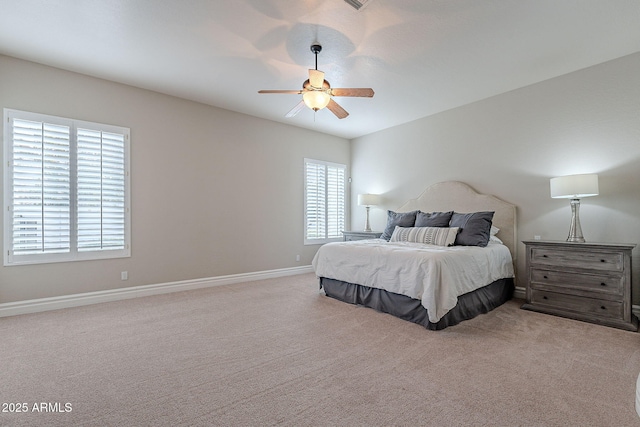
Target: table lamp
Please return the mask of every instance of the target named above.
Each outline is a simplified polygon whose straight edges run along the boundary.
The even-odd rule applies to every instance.
[[[366,208],[366,216],[365,227],[364,232],[372,232],[370,225],[369,218],[369,214],[370,206],[374,206],[380,204],[380,199],[379,195],[373,194],[358,194],[358,205],[364,205]]]
[[[574,175],[552,178],[550,181],[550,192],[552,198],[569,198],[572,211],[572,215],[569,234],[567,242],[585,242],[582,232],[579,217],[580,198],[599,195],[598,178],[598,174],[582,174],[580,175]]]

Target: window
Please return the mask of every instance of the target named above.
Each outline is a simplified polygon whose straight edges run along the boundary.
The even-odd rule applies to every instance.
[[[129,160],[129,128],[124,128],[14,110],[4,109],[4,201],[5,205],[4,238],[4,265],[28,264],[122,257],[130,257]]]
[[[308,159],[305,159],[305,244],[319,244],[342,239],[342,232],[345,228],[345,186],[346,166],[344,165]]]

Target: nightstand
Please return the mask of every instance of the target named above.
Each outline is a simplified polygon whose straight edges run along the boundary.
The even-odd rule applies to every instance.
[[[527,285],[526,290],[526,302],[521,308],[633,331],[638,331],[638,319],[632,314],[631,285],[631,255],[634,244],[583,243],[544,241],[524,241],[526,248]]]
[[[344,241],[352,241],[379,238],[382,234],[382,232],[375,232],[353,231],[342,231]]]

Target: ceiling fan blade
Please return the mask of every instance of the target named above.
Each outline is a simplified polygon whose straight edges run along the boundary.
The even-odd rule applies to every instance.
[[[357,97],[373,97],[374,93],[373,89],[369,88],[332,88],[331,91],[331,95],[334,96]]]
[[[300,90],[261,90],[257,92],[263,94],[300,94],[303,92]]]
[[[350,114],[345,110],[337,103],[332,99],[331,98],[327,106],[327,108],[335,115],[340,119],[341,119],[345,118]]]
[[[289,112],[284,116],[288,118],[293,117],[299,113],[305,106],[305,105],[304,101],[301,100],[298,104],[289,111]]]
[[[324,72],[318,70],[310,69],[309,70],[309,81],[311,86],[315,88],[319,89],[323,87],[324,79]]]

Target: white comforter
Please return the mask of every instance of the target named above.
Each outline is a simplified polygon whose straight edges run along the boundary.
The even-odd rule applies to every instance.
[[[503,278],[510,278],[514,276],[512,259],[508,248],[502,244],[492,241],[485,248],[461,246],[445,247],[404,242],[390,242],[380,239],[330,243],[321,246],[312,262],[317,277],[324,277],[381,289],[418,299],[428,311],[429,321],[436,323],[457,304],[457,297]]]

